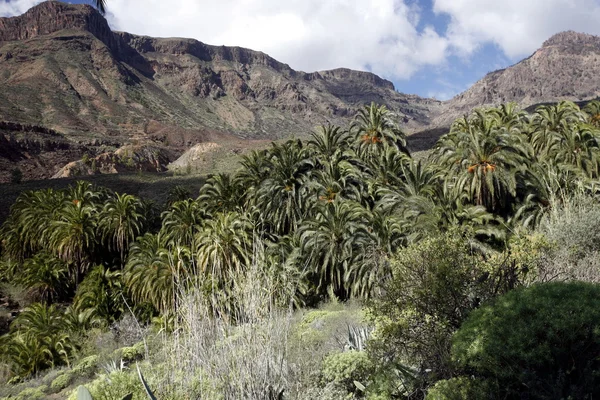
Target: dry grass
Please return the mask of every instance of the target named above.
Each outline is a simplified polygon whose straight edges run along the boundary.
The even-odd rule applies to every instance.
[[[162,350],[160,356],[168,373],[158,385],[157,393],[186,393],[192,398],[257,399],[279,399],[282,394],[288,392],[290,369],[288,358],[290,333],[292,329],[292,308],[280,309],[275,306],[273,295],[273,283],[263,269],[259,260],[255,259],[249,269],[234,282],[232,291],[226,296],[216,296],[206,295],[206,289],[199,285],[178,294],[178,311],[173,333],[164,333]]]

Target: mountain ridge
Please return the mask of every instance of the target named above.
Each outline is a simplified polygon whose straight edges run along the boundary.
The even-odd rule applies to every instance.
[[[593,35],[571,31],[565,31],[556,34],[545,41],[541,47],[528,57],[508,67],[490,72],[465,91],[444,102],[443,113],[433,118],[433,126],[447,126],[455,119],[477,107],[492,106],[507,102],[515,102],[523,109],[536,104],[557,102],[562,100],[581,101],[594,99],[600,96],[600,37]]]
[[[342,68],[311,72],[297,71],[265,53],[241,47],[216,46],[185,38],[156,38],[111,30],[105,18],[89,5],[75,5],[47,0],[20,16],[0,19],[0,122],[43,127],[60,132],[62,155],[54,158],[32,155],[31,149],[53,148],[49,138],[34,132],[31,140],[25,139],[26,133],[0,127],[0,133],[21,157],[16,165],[24,170],[26,179],[52,176],[68,161],[75,161],[84,154],[95,156],[114,152],[120,147],[134,143],[165,149],[165,154],[176,155],[199,143],[246,140],[265,140],[306,135],[318,125],[330,123],[345,126],[360,107],[371,102],[384,104],[397,115],[404,130],[415,134],[415,149],[429,145],[457,118],[477,107],[498,105],[503,102],[514,101],[524,108],[540,103],[564,100],[589,100],[600,95],[600,37],[570,31],[554,35],[529,57],[509,67],[489,73],[464,92],[445,102],[396,91],[393,83],[370,72]],[[0,161],[0,181],[6,181],[11,163]]]

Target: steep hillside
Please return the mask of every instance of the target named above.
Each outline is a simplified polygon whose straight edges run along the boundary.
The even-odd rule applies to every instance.
[[[18,167],[24,170],[26,179],[41,178],[54,174],[67,163],[79,159],[84,153],[94,157],[131,143],[163,147],[180,153],[197,143],[239,140],[275,139],[295,135],[305,135],[318,125],[330,122],[345,125],[359,107],[372,101],[385,104],[399,115],[407,130],[414,131],[426,127],[442,105],[439,101],[398,93],[392,83],[370,73],[345,69],[308,73],[296,71],[263,53],[239,47],[211,46],[192,39],[143,37],[121,32],[112,32],[106,20],[92,6],[46,1],[17,17],[0,19],[0,121],[55,130],[65,142],[64,146],[78,151],[45,154],[45,151],[24,157]],[[6,181],[14,161],[0,156],[0,181]],[[7,138],[14,133],[4,132]]]
[[[114,152],[121,147],[133,145],[142,154],[163,154],[160,165],[175,161],[184,151],[199,143],[216,143],[227,152],[242,148],[254,148],[265,140],[306,135],[317,125],[331,123],[346,126],[359,107],[372,101],[384,104],[397,114],[405,131],[419,134],[408,140],[414,150],[426,149],[458,117],[477,107],[515,101],[523,107],[566,99],[578,101],[592,99],[600,96],[600,37],[570,32],[555,35],[530,57],[508,68],[490,73],[465,92],[444,103],[397,92],[392,83],[373,74],[341,68],[333,70],[308,73],[297,71],[261,52],[238,47],[212,46],[192,39],[147,37],[112,31],[103,16],[90,6],[45,1],[19,17],[0,18],[0,123],[0,140],[4,149],[0,153],[0,182],[6,182],[15,166],[21,169],[26,179],[44,178],[76,171],[86,173],[84,167],[62,167],[84,157],[112,160]],[[120,171],[112,163],[97,171]],[[145,170],[153,168],[153,164],[133,166]],[[56,133],[51,138],[39,129]]]
[[[580,101],[593,99],[600,96],[600,37],[586,34],[569,31],[556,34],[546,41],[543,46],[526,59],[508,68],[489,73],[466,91],[445,102],[442,113],[434,119],[434,125],[439,126],[449,125],[453,119],[467,113],[474,108],[486,105],[496,105],[506,102],[516,102],[523,108],[542,103],[549,103],[564,100]]]
[[[0,19],[0,119],[46,126],[71,134],[116,136],[124,140],[136,135],[148,134],[147,122],[154,119],[163,125],[190,129],[222,131],[244,137],[277,137],[305,133],[316,125],[329,121],[336,123],[344,122],[362,105],[371,101],[384,103],[399,113],[409,127],[415,129],[429,124],[429,115],[441,105],[438,101],[400,94],[395,91],[392,83],[369,73],[343,69],[311,73],[298,72],[263,53],[236,47],[212,46],[190,39],[161,39],[111,32],[106,20],[92,7],[84,5],[70,5],[57,2],[44,2],[18,17]]]

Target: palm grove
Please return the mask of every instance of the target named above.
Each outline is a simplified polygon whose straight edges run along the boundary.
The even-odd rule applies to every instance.
[[[478,110],[456,121],[426,158],[412,159],[404,136],[387,108],[373,104],[360,110],[349,127],[321,126],[306,141],[290,140],[244,156],[238,173],[211,175],[195,199],[182,187],[175,188],[163,210],[132,195],[115,193],[83,181],[64,191],[50,189],[20,194],[1,230],[2,256],[0,279],[17,287],[33,303],[16,317],[2,338],[2,358],[15,378],[24,379],[49,368],[72,363],[78,357],[79,341],[92,328],[105,328],[130,311],[144,324],[157,320],[168,332],[177,322],[183,294],[193,291],[221,306],[215,318],[244,317],[231,293],[256,265],[271,280],[271,307],[312,307],[330,298],[364,300],[376,331],[367,348],[372,368],[346,389],[350,396],[378,398],[454,398],[447,393],[461,393],[468,398],[514,398],[525,386],[532,388],[531,398],[554,398],[523,377],[503,376],[490,355],[472,354],[469,345],[477,342],[474,332],[487,322],[476,312],[503,302],[506,296],[538,299],[562,290],[561,299],[580,289],[598,301],[598,291],[592,286],[554,287],[534,284],[553,279],[540,261],[540,254],[552,245],[537,235],[538,226],[548,214],[575,195],[596,196],[600,170],[600,102],[591,102],[583,109],[568,101],[524,113],[513,104]],[[566,370],[550,383],[567,395],[597,394],[598,379],[588,375],[575,382]],[[600,348],[597,328],[590,327],[589,337],[572,339]],[[580,369],[597,367],[598,361],[585,359]],[[532,286],[540,293],[534,298],[523,288]],[[523,361],[531,373],[537,367],[534,361]]]

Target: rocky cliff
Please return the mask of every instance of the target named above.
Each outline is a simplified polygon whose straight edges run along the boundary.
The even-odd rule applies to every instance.
[[[385,104],[400,115],[408,129],[418,129],[428,124],[431,116],[440,106],[441,102],[402,94],[395,91],[392,83],[369,73],[343,69],[311,73],[298,72],[263,53],[239,47],[210,46],[195,40],[175,38],[159,39],[111,31],[105,19],[93,7],[49,1],[40,4],[19,17],[0,19],[0,119],[48,126],[69,134],[108,135],[127,139],[134,135],[146,135],[148,121],[157,121],[165,126],[230,133],[242,137],[283,137],[293,134],[306,134],[316,125],[327,122],[344,123],[363,104],[375,101]]]
[[[466,91],[456,96],[444,104],[442,113],[435,118],[434,124],[438,126],[449,125],[453,119],[467,113],[474,108],[487,105],[495,105],[506,102],[516,102],[523,108],[542,103],[549,103],[564,100],[581,101],[594,99],[600,96],[600,37],[586,34],[569,31],[560,33],[553,36],[528,58],[508,68],[489,73]]]

